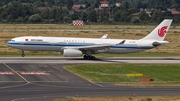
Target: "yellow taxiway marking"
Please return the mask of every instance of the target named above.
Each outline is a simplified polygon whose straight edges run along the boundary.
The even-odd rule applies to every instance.
[[[125,74],[128,76],[143,76],[143,74]]]
[[[26,82],[27,82],[28,85],[30,82],[31,81],[29,81],[21,75],[16,71],[9,66],[5,63],[3,63],[4,65],[16,74],[20,77]]]

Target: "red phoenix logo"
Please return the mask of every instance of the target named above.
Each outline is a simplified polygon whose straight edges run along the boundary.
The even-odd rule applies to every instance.
[[[164,36],[166,32],[166,30],[168,26],[163,26],[163,27],[158,29],[158,34],[160,37],[164,37]]]

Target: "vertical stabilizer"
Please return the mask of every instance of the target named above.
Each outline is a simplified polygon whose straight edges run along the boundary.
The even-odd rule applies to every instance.
[[[152,32],[145,37],[140,40],[154,40],[163,41],[165,37],[172,22],[172,19],[166,19],[162,21]]]

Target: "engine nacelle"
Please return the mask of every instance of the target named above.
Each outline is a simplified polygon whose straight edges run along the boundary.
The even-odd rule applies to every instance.
[[[74,49],[64,49],[63,54],[64,57],[78,57],[82,56],[82,52],[80,50]]]

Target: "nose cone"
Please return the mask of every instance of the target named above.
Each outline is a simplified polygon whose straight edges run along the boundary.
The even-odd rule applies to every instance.
[[[10,46],[14,46],[12,45],[16,43],[12,41],[8,41],[7,43],[6,41],[6,45],[12,47]]]
[[[8,47],[11,43],[11,41],[9,41],[5,43],[7,44],[5,45],[8,45]]]

